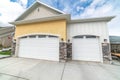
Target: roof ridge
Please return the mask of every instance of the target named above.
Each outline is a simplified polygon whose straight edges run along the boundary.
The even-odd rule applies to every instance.
[[[57,11],[63,14],[64,14],[66,13],[58,9],[46,4],[38,0],[35,1],[47,7]]]
[[[60,10],[46,4],[38,0],[37,0],[28,8],[19,16],[17,16],[19,17],[15,19],[15,21],[19,20],[22,16],[26,14],[26,12],[30,10],[32,8],[34,7],[32,6],[35,6],[39,4],[40,4],[55,11],[62,14],[66,14],[64,12]]]

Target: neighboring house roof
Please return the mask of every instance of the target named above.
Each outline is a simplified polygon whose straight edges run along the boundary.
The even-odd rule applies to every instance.
[[[0,28],[9,27],[14,27],[14,25],[7,23],[0,23]]]
[[[14,21],[18,21],[21,20],[25,17],[32,11],[39,5],[42,5],[48,8],[57,12],[61,14],[65,14],[65,13],[57,9],[43,3],[39,1],[37,1],[30,6],[32,7],[30,7],[22,14]]]
[[[110,38],[110,43],[113,44],[120,44],[120,36],[112,36],[108,37]]]
[[[11,35],[11,33],[14,33],[14,27],[9,27],[7,28],[0,28],[0,37],[5,37],[3,36]]]

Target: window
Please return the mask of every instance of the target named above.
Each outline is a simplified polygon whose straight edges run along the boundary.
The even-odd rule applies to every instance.
[[[29,38],[36,38],[36,35],[30,35]]]
[[[86,36],[86,38],[96,38],[96,36]]]
[[[47,36],[45,35],[38,35],[38,38],[45,38]]]
[[[85,36],[75,36],[72,38],[83,38]]]
[[[20,37],[23,38],[27,38],[27,36],[22,36],[24,37]]]
[[[47,37],[54,38],[59,38],[56,36],[50,35]]]

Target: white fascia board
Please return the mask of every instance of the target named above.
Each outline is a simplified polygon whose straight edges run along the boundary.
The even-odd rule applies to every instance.
[[[23,20],[14,22],[10,22],[10,24],[15,24],[13,25],[22,24],[34,23],[41,22],[50,21],[59,20],[66,19],[64,20],[70,21],[70,14],[60,14],[62,15],[48,17],[44,18],[41,18],[29,20]]]
[[[80,19],[75,19],[70,21],[69,23],[80,23],[93,22],[97,22],[101,21],[99,22],[103,21],[108,22],[112,20],[115,16],[110,16],[106,17],[102,17],[92,18]]]

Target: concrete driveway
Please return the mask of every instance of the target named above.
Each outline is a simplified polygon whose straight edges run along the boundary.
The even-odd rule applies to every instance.
[[[47,61],[31,59],[19,58],[7,58],[5,59],[0,59],[0,80],[120,80],[120,66],[118,65],[113,65],[97,63],[89,62],[71,61],[72,62],[63,63]]]

